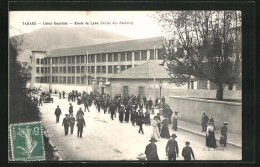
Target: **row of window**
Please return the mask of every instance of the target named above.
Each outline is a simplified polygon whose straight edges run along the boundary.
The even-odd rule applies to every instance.
[[[96,69],[97,73],[117,73],[118,67],[117,65],[113,65],[115,66],[110,65],[106,70],[106,66],[97,66]],[[52,67],[52,72],[53,74],[60,73],[75,73],[75,67],[73,66],[69,66],[71,67]],[[50,67],[36,67],[36,73],[47,74],[45,73],[50,73]],[[77,66],[76,69],[76,73],[86,73],[87,67],[85,66]],[[122,65],[118,68],[122,71],[123,71],[132,67],[132,65]],[[91,73],[95,73],[95,66],[88,66],[88,72]]]
[[[77,63],[86,63],[87,61],[86,56],[82,55],[81,56],[77,56],[59,57],[53,57],[52,60],[52,64],[71,64],[76,62]],[[99,62],[107,62],[105,61],[112,62],[118,62],[119,60],[119,53],[109,53],[107,58],[106,55],[107,54],[97,54],[96,57],[96,61]],[[147,51],[145,50],[141,51],[135,51],[134,54],[134,61],[143,61],[147,60]],[[121,53],[120,54],[120,61],[132,61],[132,52],[123,52]],[[51,62],[50,58],[41,59],[37,58],[36,60],[36,64],[51,64]],[[94,63],[95,61],[95,55],[88,55],[88,63]],[[165,54],[163,50],[158,50],[158,59],[161,60],[163,59],[163,55]],[[154,60],[154,50],[150,50],[150,60]]]
[[[49,77],[51,76],[48,76],[44,77],[36,77],[36,83],[56,83],[71,84],[75,84],[75,80],[76,82],[76,84],[85,84],[86,77],[81,77],[69,76],[65,77],[67,76],[55,76]],[[76,77],[76,81],[75,79]]]

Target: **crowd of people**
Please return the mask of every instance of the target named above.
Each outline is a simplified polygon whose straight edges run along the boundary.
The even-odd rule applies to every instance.
[[[170,135],[169,130],[169,124],[172,124],[172,129],[177,131],[178,123],[177,125],[178,118],[181,118],[177,111],[173,112],[168,104],[165,103],[165,97],[161,102],[157,97],[154,104],[150,97],[149,101],[145,96],[141,98],[140,96],[122,96],[120,93],[112,97],[108,94],[93,93],[93,92],[88,93],[84,92],[82,94],[75,91],[71,91],[68,96],[68,101],[75,102],[77,99],[77,104],[84,104],[84,111],[81,108],[77,111],[76,118],[73,115],[73,107],[71,102],[69,108],[69,113],[65,115],[65,118],[63,119],[62,126],[64,126],[65,136],[69,134],[69,127],[70,129],[70,134],[73,134],[74,126],[77,121],[76,127],[77,125],[78,131],[77,136],[82,138],[83,128],[85,126],[84,113],[85,112],[91,112],[90,108],[94,103],[94,105],[99,113],[103,110],[104,114],[108,113],[113,121],[117,117],[118,112],[118,118],[120,123],[126,122],[126,123],[130,122],[134,126],[139,126],[138,133],[144,134],[143,124],[150,126],[151,124],[152,131],[150,143],[146,148],[145,153],[147,160],[158,160],[157,149],[155,142],[157,142],[159,138],[164,138],[169,139],[166,148],[166,154],[169,160],[176,160],[176,156],[178,157],[179,152],[175,134]],[[202,116],[202,131],[206,133],[206,147],[216,148],[215,130],[214,122],[213,118],[209,119],[205,112],[204,112]],[[182,151],[182,155],[184,158],[184,160],[191,160],[191,157],[195,158],[189,141],[187,141],[185,146]],[[221,129],[221,138],[220,143],[224,146],[226,146],[227,134],[227,123],[226,121]],[[153,111],[154,107],[159,105],[159,103],[162,107],[162,112],[155,115],[151,121],[150,115]],[[61,111],[58,105],[55,111],[56,121],[58,124]],[[60,93],[60,99],[62,95],[65,98],[65,93]]]

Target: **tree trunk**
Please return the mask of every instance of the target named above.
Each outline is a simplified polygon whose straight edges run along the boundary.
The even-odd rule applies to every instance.
[[[223,86],[224,85],[220,84],[215,85],[217,86],[216,99],[220,101],[224,100],[223,99]]]

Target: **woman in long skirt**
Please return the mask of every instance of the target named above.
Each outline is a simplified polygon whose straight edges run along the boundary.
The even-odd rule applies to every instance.
[[[207,127],[206,136],[206,146],[208,147],[215,148],[217,147],[216,143],[215,134],[215,127],[213,122],[209,122],[209,126]]]
[[[170,138],[170,137],[168,125],[169,122],[168,119],[164,119],[162,122],[162,127],[160,136],[163,138],[171,139]]]
[[[131,109],[129,104],[128,104],[125,109],[125,121],[128,122],[129,122],[129,118],[130,110]]]
[[[124,114],[125,110],[124,112],[124,107],[123,104],[119,110],[119,120],[122,124],[124,118]]]
[[[172,130],[173,128],[176,132],[177,130],[177,122],[178,116],[178,112],[175,112],[175,113],[172,118]]]
[[[160,136],[158,126],[159,123],[158,118],[159,117],[155,116],[153,121],[152,122],[152,127],[153,125],[152,131],[153,129],[152,134],[151,138],[152,137],[156,139],[160,138]]]
[[[145,115],[145,119],[144,124],[146,125],[150,125],[151,124],[150,117],[150,111],[148,110],[146,110]]]

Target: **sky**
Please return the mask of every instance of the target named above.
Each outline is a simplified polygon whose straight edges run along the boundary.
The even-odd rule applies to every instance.
[[[81,27],[79,26],[91,27],[106,31],[120,34],[131,37],[135,39],[142,38],[146,38],[159,36],[163,36],[162,29],[150,16],[154,14],[154,11],[9,11],[9,29],[10,27],[9,36],[11,37],[15,35],[19,35],[23,33],[28,33],[32,31],[44,27],[57,26],[59,25],[53,25],[54,22],[68,22],[68,25],[61,25],[64,26],[74,26]],[[23,22],[36,22],[36,25],[24,25]],[[111,24],[114,22],[118,23],[121,21],[131,23],[129,24]],[[83,22],[84,25],[79,25],[75,25],[75,22]],[[52,25],[44,25],[43,26],[44,22],[52,23]],[[100,22],[110,22],[110,24],[105,24],[101,25]],[[85,25],[87,21],[90,25]],[[99,23],[97,24],[90,24],[93,23]]]

